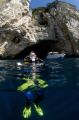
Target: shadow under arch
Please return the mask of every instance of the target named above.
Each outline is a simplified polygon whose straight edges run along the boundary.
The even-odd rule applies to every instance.
[[[26,48],[21,52],[17,55],[16,54],[15,59],[22,59],[30,53],[30,51],[34,51],[37,55],[39,58],[46,58],[48,52],[53,51],[51,50],[55,51],[59,51],[60,53],[61,49],[61,43],[59,41],[47,40],[41,40],[41,41],[33,45]]]

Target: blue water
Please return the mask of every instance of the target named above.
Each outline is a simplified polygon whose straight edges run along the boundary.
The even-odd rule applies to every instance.
[[[20,61],[18,60],[11,60],[13,61],[7,60],[1,60],[0,63],[0,120],[26,120],[24,119],[33,120],[79,120],[79,59],[77,58],[62,58],[64,59],[60,59],[44,60],[46,64],[47,65],[43,66],[39,66],[29,72],[31,68],[27,67],[29,66],[18,67],[16,66],[16,62]],[[30,105],[27,104],[27,100],[26,99],[23,95],[23,93],[30,91],[33,91],[34,95],[34,100],[30,101]],[[40,99],[36,99],[36,95],[35,92],[36,90],[40,91],[43,90],[44,92],[44,97]],[[26,114],[28,114],[30,114],[25,117],[23,113],[25,107],[28,109],[31,108],[29,113],[28,112],[28,110],[26,110]],[[36,109],[34,105],[39,106],[39,107],[41,110],[41,116],[40,113]],[[48,66],[47,64],[48,62],[49,64]],[[25,86],[21,86],[25,84]],[[36,103],[35,101],[37,101],[37,105]],[[22,61],[21,59],[20,62]],[[28,77],[28,81],[27,79]]]

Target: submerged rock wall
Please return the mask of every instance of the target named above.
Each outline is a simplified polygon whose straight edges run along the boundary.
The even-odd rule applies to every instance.
[[[40,42],[48,40],[50,44],[48,44],[48,50],[47,52],[47,45],[45,48],[45,42],[44,43],[44,57],[48,51],[49,51],[53,50],[54,51],[65,52],[67,56],[68,55],[73,55],[78,56],[79,52],[79,12],[76,8],[76,7],[69,4],[62,2],[58,2],[56,5],[55,2],[52,3],[45,8],[37,8],[35,12],[34,10],[32,14],[32,12],[29,8],[29,4],[30,0],[24,1],[26,0],[3,0],[2,4],[1,2],[0,4],[1,8],[0,6],[0,57],[3,58],[14,58],[22,52],[23,50],[27,52],[27,48],[34,45],[40,44],[40,47],[39,47],[41,50],[41,46]],[[35,53],[37,48],[36,46]],[[56,44],[57,42],[57,46]]]

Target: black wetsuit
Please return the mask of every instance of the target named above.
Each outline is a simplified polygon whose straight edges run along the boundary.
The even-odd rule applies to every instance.
[[[39,63],[43,63],[43,59],[42,61],[41,59],[37,57],[36,56],[35,61],[31,61],[33,60],[29,57],[31,56],[26,56],[24,59],[24,62],[29,62],[30,63],[34,62]]]

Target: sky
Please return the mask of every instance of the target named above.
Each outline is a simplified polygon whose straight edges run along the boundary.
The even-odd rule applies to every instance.
[[[31,8],[44,7],[45,7],[47,3],[51,3],[55,0],[31,0],[30,5]],[[62,1],[68,3],[69,3],[76,6],[79,11],[79,0],[60,0],[58,1]]]

